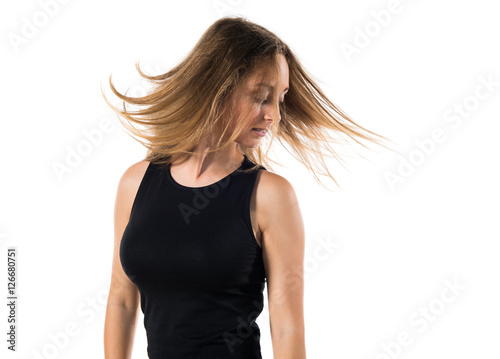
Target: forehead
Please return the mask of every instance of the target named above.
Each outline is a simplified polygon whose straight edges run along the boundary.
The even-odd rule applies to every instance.
[[[265,76],[265,72],[263,73],[257,73],[252,75],[247,79],[246,83],[246,87],[251,90],[257,90],[261,88],[273,91],[276,87],[280,93],[284,91],[289,88],[289,70],[287,62],[283,55],[279,55],[279,60],[280,72],[279,76]]]

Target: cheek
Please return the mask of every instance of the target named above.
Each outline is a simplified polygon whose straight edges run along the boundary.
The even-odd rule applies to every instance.
[[[237,121],[241,122],[245,122],[250,126],[256,117],[258,117],[260,113],[260,107],[258,106],[246,105],[240,105],[237,109],[236,115],[235,117]]]

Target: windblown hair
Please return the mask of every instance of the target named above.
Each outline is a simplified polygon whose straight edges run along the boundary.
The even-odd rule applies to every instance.
[[[282,54],[286,58],[289,69],[289,90],[282,105],[276,102],[275,117],[281,115],[281,120],[275,119],[268,134],[254,150],[237,144],[238,150],[256,164],[272,169],[270,162],[278,163],[267,156],[275,136],[280,144],[310,171],[318,183],[322,185],[316,173],[328,176],[338,185],[334,177],[330,174],[323,158],[325,149],[337,159],[342,160],[330,145],[339,142],[332,135],[346,135],[366,148],[358,139],[364,139],[387,148],[381,141],[388,139],[358,125],[328,99],[316,83],[312,80],[290,48],[272,32],[241,17],[223,17],[209,27],[185,59],[168,72],[158,75],[148,75],[142,72],[137,61],[136,67],[141,76],[150,82],[153,88],[147,95],[140,97],[130,97],[119,93],[114,86],[110,75],[109,84],[114,94],[124,101],[122,111],[111,104],[102,93],[106,102],[117,114],[124,127],[130,131],[129,135],[142,144],[148,149],[145,160],[160,164],[168,165],[177,160],[182,163],[192,154],[200,143],[206,144],[209,152],[217,151],[232,143],[244,130],[248,131],[250,116],[244,113],[237,117],[236,112],[239,105],[233,100],[241,85],[251,76],[267,81],[280,78],[280,68],[277,55]],[[125,103],[142,107],[136,111],[126,109]],[[326,173],[313,168],[320,161]],[[274,100],[279,92],[277,86],[271,95]],[[143,126],[140,130],[133,123]]]

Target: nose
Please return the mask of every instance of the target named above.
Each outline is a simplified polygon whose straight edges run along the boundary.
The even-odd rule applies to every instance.
[[[265,120],[270,120],[271,122],[275,120],[277,122],[279,122],[281,120],[281,116],[279,106],[279,104],[271,105],[267,106],[266,107],[264,115]]]

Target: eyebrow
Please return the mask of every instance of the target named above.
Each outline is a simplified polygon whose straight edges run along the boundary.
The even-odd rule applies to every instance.
[[[274,86],[269,85],[271,84],[263,83],[258,83],[254,85],[255,87],[262,86],[269,88],[272,90],[274,89]],[[287,87],[282,91],[285,92],[289,90],[289,87]]]

